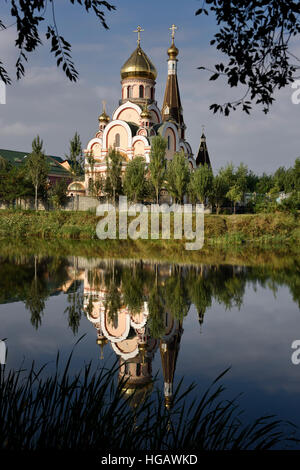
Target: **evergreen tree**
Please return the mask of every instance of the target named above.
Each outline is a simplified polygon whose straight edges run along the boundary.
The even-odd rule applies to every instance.
[[[76,130],[74,137],[70,140],[69,155],[65,155],[67,156],[65,157],[71,161],[71,170],[74,176],[77,177],[81,176],[83,173],[83,163],[82,150],[82,146],[79,134],[78,134]]]
[[[27,157],[26,164],[26,168],[28,172],[31,181],[34,187],[35,193],[35,209],[38,210],[38,190],[41,186],[46,184],[49,169],[43,149],[43,141],[37,136],[32,143],[32,150],[31,154]]]
[[[64,180],[62,179],[58,181],[50,188],[49,193],[50,199],[55,209],[59,209],[60,208],[66,203],[67,199],[67,193],[68,183]]]

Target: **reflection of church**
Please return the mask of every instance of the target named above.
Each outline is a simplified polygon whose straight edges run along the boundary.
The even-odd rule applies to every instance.
[[[99,128],[94,137],[89,142],[85,151],[86,155],[85,180],[85,190],[87,191],[92,180],[101,175],[105,176],[106,170],[106,157],[110,148],[115,148],[124,157],[123,170],[125,169],[126,163],[138,155],[144,157],[148,164],[150,160],[151,143],[154,136],[160,135],[167,140],[166,159],[171,160],[175,152],[183,152],[191,169],[206,162],[210,165],[204,134],[202,134],[199,151],[194,159],[191,147],[185,138],[186,126],[184,121],[177,76],[178,49],[175,45],[174,39],[176,27],[172,25],[172,43],[168,50],[168,73],[162,109],[159,109],[155,96],[155,89],[157,73],[155,66],[140,46],[140,39],[141,27],[137,28],[138,38],[138,45],[121,69],[121,75],[122,95],[118,106],[111,118],[106,114],[105,105],[102,113],[99,117]],[[94,160],[91,166],[90,156]]]
[[[151,338],[147,322],[149,314],[147,300],[139,313],[130,312],[124,304],[119,309],[117,315],[111,318],[109,312],[105,307],[105,301],[107,292],[104,280],[105,271],[99,268],[97,274],[97,285],[88,279],[87,270],[84,280],[84,306],[87,317],[97,330],[97,342],[101,349],[101,358],[103,358],[103,349],[108,342],[119,359],[119,379],[124,379],[126,383],[124,389],[127,396],[133,395],[133,405],[141,402],[142,398],[151,391],[153,386],[152,363],[156,350],[160,350],[162,369],[164,380],[164,388],[165,404],[168,409],[172,406],[174,376],[182,331],[182,323],[175,319],[167,312],[163,313],[164,333],[160,339]]]

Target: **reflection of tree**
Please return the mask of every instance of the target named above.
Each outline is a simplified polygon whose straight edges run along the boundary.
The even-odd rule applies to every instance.
[[[105,301],[104,305],[105,309],[105,313],[108,313],[108,317],[115,327],[117,327],[118,317],[119,311],[122,305],[121,298],[121,294],[118,287],[114,281],[112,280],[108,288],[107,292],[105,296]]]
[[[180,321],[186,316],[190,307],[190,300],[189,298],[185,280],[182,272],[182,268],[175,268],[173,274],[166,280],[165,285],[164,293],[166,308],[173,316],[175,318]]]
[[[71,329],[75,336],[78,332],[83,311],[83,296],[82,292],[76,292],[76,286],[74,282],[74,290],[68,294],[68,301],[69,305],[66,308],[64,312],[68,314],[68,322]]]
[[[48,296],[48,289],[43,280],[38,274],[37,258],[35,255],[34,262],[34,277],[28,290],[26,293],[25,302],[25,308],[31,312],[31,323],[37,330],[41,324],[41,318],[43,314],[45,307],[45,301]]]
[[[197,311],[200,327],[203,323],[206,309],[210,307],[212,303],[212,292],[211,283],[204,277],[198,275],[192,267],[188,274],[187,280],[187,284],[190,301],[194,304]]]
[[[164,317],[164,305],[162,289],[155,285],[150,292],[148,304],[149,314],[148,327],[149,325],[150,335],[154,338],[159,338],[163,335],[165,330]]]
[[[138,313],[141,309],[143,304],[144,298],[143,292],[144,286],[141,268],[135,269],[133,268],[131,269],[125,268],[122,274],[122,286],[123,298],[124,302],[132,313]]]

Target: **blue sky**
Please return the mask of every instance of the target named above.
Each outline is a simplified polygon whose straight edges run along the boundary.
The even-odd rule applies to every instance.
[[[237,165],[242,161],[256,172],[271,171],[280,165],[290,166],[300,154],[299,143],[299,121],[300,105],[291,104],[292,89],[288,88],[278,93],[276,102],[267,117],[257,107],[249,117],[238,111],[227,117],[212,114],[209,108],[210,104],[240,97],[243,90],[230,90],[223,81],[210,82],[207,72],[196,70],[199,65],[212,65],[218,62],[220,57],[209,43],[216,29],[213,16],[196,17],[194,13],[200,5],[200,1],[156,0],[118,0],[112,1],[117,8],[116,12],[107,12],[106,18],[111,30],[105,31],[92,13],[88,14],[78,6],[71,6],[69,0],[56,0],[56,18],[60,32],[72,45],[73,57],[81,77],[76,84],[70,83],[56,67],[54,58],[50,54],[46,39],[42,36],[44,45],[30,56],[26,69],[26,78],[7,88],[7,104],[0,106],[0,148],[29,151],[34,137],[39,134],[43,139],[46,152],[63,156],[68,150],[68,142],[77,129],[81,137],[84,148],[97,129],[97,119],[101,109],[101,101],[105,98],[110,116],[117,107],[121,92],[120,81],[120,69],[136,46],[136,35],[132,32],[140,24],[145,31],[142,35],[142,47],[152,60],[158,71],[156,94],[159,106],[161,107],[167,74],[167,49],[171,40],[169,28],[174,22],[178,27],[175,43],[179,49],[178,75],[185,120],[187,127],[187,139],[196,155],[198,148],[202,124],[204,124],[210,156],[215,170],[231,161]],[[6,64],[13,75],[13,68],[16,58],[16,51],[14,47],[15,29],[12,27],[0,33],[0,59]],[[12,23],[7,7],[1,6],[1,17]],[[47,22],[51,22],[51,9],[46,14],[45,29]],[[299,46],[295,43],[294,52],[299,52]]]

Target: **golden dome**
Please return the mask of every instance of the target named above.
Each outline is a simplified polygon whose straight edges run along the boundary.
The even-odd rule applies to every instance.
[[[156,69],[149,58],[141,48],[142,47],[138,46],[127,61],[125,63],[121,69],[121,77],[122,79],[134,77],[148,78],[149,79],[155,80],[157,76],[157,72]]]
[[[143,119],[151,119],[152,116],[150,111],[148,109],[147,103],[139,116]]]
[[[101,115],[100,115],[98,119],[100,123],[101,122],[107,122],[107,124],[110,120],[109,116],[107,115],[105,111],[103,111]]]
[[[172,60],[176,60],[177,57],[179,52],[178,48],[175,45],[173,40],[172,43],[170,47],[167,52],[168,52],[169,58]]]

